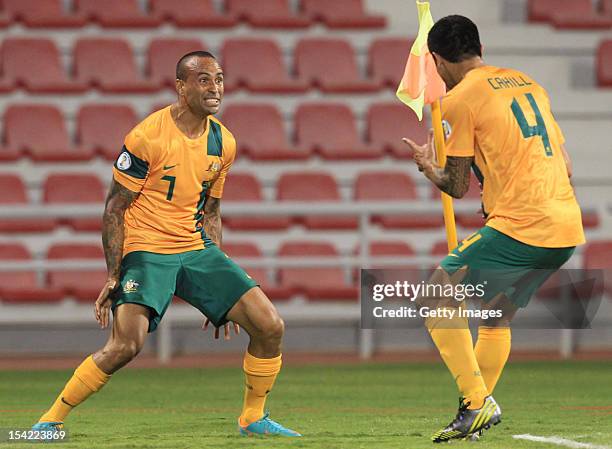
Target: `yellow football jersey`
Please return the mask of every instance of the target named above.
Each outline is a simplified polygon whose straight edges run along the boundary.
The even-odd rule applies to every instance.
[[[124,255],[133,251],[146,251],[165,254],[178,253],[203,248],[211,243],[205,234],[201,223],[206,195],[221,199],[225,180],[236,154],[236,143],[234,137],[216,118],[209,116],[205,133],[200,138],[190,139],[179,130],[172,117],[169,106],[150,115],[133,129],[126,137],[122,151],[112,168],[115,181],[132,191],[141,193],[125,212],[125,232]]]
[[[490,66],[484,66],[469,71],[463,80],[444,97],[442,103],[443,126],[445,130],[447,156],[475,156],[475,172],[482,181],[484,209],[488,215],[486,225],[529,245],[554,248],[575,246],[585,242],[580,209],[568,177],[561,146],[564,142],[564,137],[552,114],[547,92],[531,78],[520,71]]]

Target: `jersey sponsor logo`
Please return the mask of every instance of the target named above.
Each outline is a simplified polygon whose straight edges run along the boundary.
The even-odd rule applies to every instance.
[[[132,164],[132,161],[128,151],[123,151],[118,158],[116,165],[118,169],[124,171],[130,168]]]
[[[123,289],[124,294],[125,293],[129,293],[136,292],[139,286],[139,283],[138,283],[133,280],[128,280],[125,285]]]
[[[452,131],[452,128],[449,122],[445,120],[442,120],[442,125],[444,134],[446,139],[449,137]]]

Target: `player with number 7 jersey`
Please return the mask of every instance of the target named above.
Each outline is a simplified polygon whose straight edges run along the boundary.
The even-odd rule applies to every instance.
[[[240,435],[277,435],[296,437],[301,435],[271,419],[265,408],[266,400],[282,367],[281,344],[285,326],[277,310],[256,281],[222,251],[221,199],[226,176],[236,156],[235,138],[213,115],[219,111],[224,92],[223,69],[211,53],[202,50],[188,53],[177,62],[175,87],[177,94],[177,102],[150,115],[128,134],[113,168],[113,178],[103,214],[102,240],[107,264],[108,278],[94,304],[95,317],[102,328],[107,328],[111,310],[113,314],[112,331],[104,347],[87,357],[77,369],[51,407],[34,426],[34,430],[59,430],[71,411],[107,384],[112,375],[137,356],[145,343],[148,333],[155,332],[175,295],[205,314],[204,330],[211,323],[216,327],[215,338],[219,337],[219,328],[224,327],[226,339],[230,337],[229,322],[233,322],[236,334],[242,327],[250,337],[243,364],[245,379],[243,407],[237,422]]]
[[[208,116],[208,125],[203,135],[195,139],[188,138],[176,127],[169,106],[152,114],[132,130],[126,137],[122,151],[113,168],[113,176],[115,180],[132,191],[140,191],[139,196],[125,214],[125,228],[124,255],[136,251],[147,251],[163,254],[171,254],[200,249],[211,245],[211,240],[202,230],[202,213],[206,197],[221,198],[226,176],[236,156],[236,143],[232,134],[214,117]]]

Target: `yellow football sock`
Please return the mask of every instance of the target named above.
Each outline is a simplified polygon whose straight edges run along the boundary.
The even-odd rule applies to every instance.
[[[247,352],[245,354],[243,367],[246,379],[246,384],[243,409],[239,419],[240,425],[245,426],[262,418],[264,414],[264,407],[267,395],[270,391],[281,368],[282,362],[282,355],[269,359],[261,359],[253,356]]]
[[[492,393],[500,377],[509,355],[511,347],[511,332],[510,328],[504,327],[484,327],[479,327],[478,338],[474,351],[485,383],[489,392]]]
[[[489,394],[479,368],[474,351],[472,337],[468,325],[467,318],[457,316],[457,311],[452,318],[446,317],[427,318],[425,324],[446,365],[452,374],[460,391],[464,397],[466,402],[470,402],[469,409],[475,409],[482,407],[485,399]],[[448,310],[459,310],[449,308]]]
[[[68,413],[76,406],[84,401],[92,394],[98,391],[106,384],[111,376],[100,370],[93,360],[90,354],[76,370],[50,409],[40,418],[39,422],[63,422]]]

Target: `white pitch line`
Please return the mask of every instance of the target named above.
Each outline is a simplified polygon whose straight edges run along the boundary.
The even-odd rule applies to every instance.
[[[570,448],[575,449],[612,449],[608,446],[604,446],[587,443],[578,442],[571,440],[555,436],[550,437],[546,437],[538,436],[527,434],[521,435],[513,435],[513,439],[525,440],[529,441],[546,443],[553,444]]]

